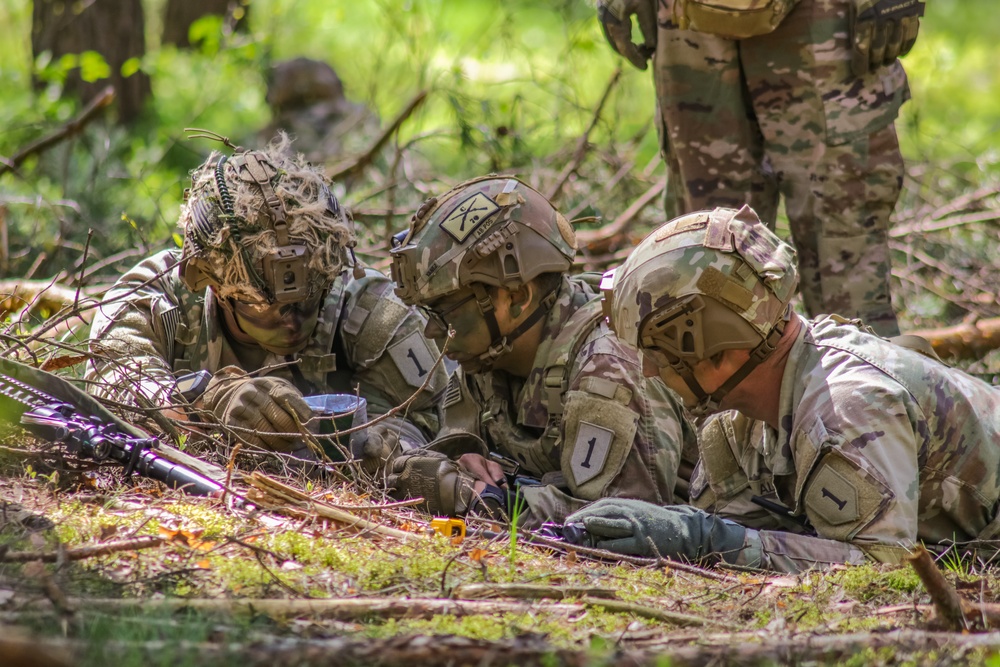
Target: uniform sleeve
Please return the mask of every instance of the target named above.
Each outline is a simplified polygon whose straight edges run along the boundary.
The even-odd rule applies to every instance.
[[[860,564],[866,562],[866,552],[855,545],[837,540],[779,531],[747,529],[744,546],[735,557],[726,559],[735,565],[788,573],[796,573],[811,569],[826,569],[835,564]]]
[[[439,405],[448,381],[443,362],[439,364],[440,352],[436,344],[423,335],[425,320],[415,309],[402,303],[394,293],[391,280],[370,268],[365,278],[351,281],[347,286],[348,296],[340,326],[344,348],[362,395],[367,399],[369,417],[382,414],[416,396],[402,417],[408,422],[418,427],[426,440],[438,432],[440,424]]]
[[[695,431],[684,415],[679,398],[657,379],[644,378],[637,354],[623,346],[608,331],[585,344],[577,356],[565,398],[560,449],[561,469],[571,496],[588,501],[604,497],[634,498],[662,505],[673,503],[682,448],[695,446]]]
[[[815,410],[816,417],[798,432],[795,444],[797,457],[807,460],[813,449],[815,464],[808,472],[800,496],[802,507],[819,536],[852,543],[878,561],[897,562],[917,541],[920,486],[918,455],[922,440],[917,431],[926,422],[908,393],[902,386],[888,380],[881,385],[866,382],[863,394],[840,391],[830,397],[831,408]]]
[[[136,405],[145,401],[157,406],[166,404],[174,382],[171,365],[174,332],[177,325],[178,307],[171,280],[177,258],[171,253],[165,252],[148,258],[124,275],[108,292],[96,310],[91,328],[89,343],[92,358],[86,373],[90,393],[128,405]]]

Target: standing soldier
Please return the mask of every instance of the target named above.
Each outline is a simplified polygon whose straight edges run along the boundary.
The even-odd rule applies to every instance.
[[[730,0],[598,0],[599,19],[611,46],[642,70],[652,55],[661,150],[670,172],[666,217],[719,206],[738,207],[748,203],[773,229],[782,195],[798,255],[803,302],[810,316],[831,312],[861,318],[882,336],[900,333],[890,298],[889,220],[902,186],[903,163],[893,123],[910,90],[899,57],[913,45],[924,6],[920,0],[761,0],[750,3]],[[640,46],[631,42],[631,15],[638,18],[646,42]]]
[[[731,563],[793,572],[830,563],[875,560],[895,563],[913,544],[995,539],[1000,532],[1000,390],[930,357],[872,334],[857,322],[834,316],[805,320],[788,307],[797,281],[794,251],[765,227],[749,207],[694,213],[672,220],[651,233],[604,283],[612,326],[623,343],[636,348],[696,414],[731,409],[708,422],[699,435],[700,460],[691,485],[691,507],[663,507],[617,499],[597,502],[568,519],[582,522],[598,545],[623,553],[717,559]]]
[[[641,499],[660,504],[673,502],[682,446],[694,447],[694,436],[676,397],[658,381],[643,377],[636,353],[621,345],[608,328],[602,314],[596,282],[585,275],[568,276],[576,251],[575,233],[565,218],[539,193],[514,177],[486,176],[462,184],[423,205],[393,251],[392,273],[400,297],[428,314],[427,336],[442,340],[453,330],[445,353],[461,365],[445,393],[443,445],[451,434],[471,434],[476,445],[463,449],[437,447],[458,461],[422,452],[402,456],[392,461],[389,480],[398,495],[424,496],[432,513],[463,514],[484,501],[506,507],[506,476],[513,478],[521,471],[542,481],[539,485],[518,487],[528,507],[518,520],[521,526],[561,519],[587,501],[609,496]]]
[[[424,319],[394,296],[392,283],[379,272],[357,265],[349,272],[355,239],[351,214],[335,199],[322,173],[299,158],[286,156],[288,140],[283,136],[264,151],[241,151],[229,157],[215,152],[192,173],[192,186],[182,207],[183,251],[164,251],[146,259],[122,277],[107,294],[94,319],[90,340],[94,358],[87,372],[97,391],[127,405],[176,407],[172,394],[177,375],[204,370],[212,377],[196,406],[240,440],[268,450],[287,453],[302,446],[299,424],[313,416],[302,395],[360,391],[370,416],[383,414],[420,390],[407,413],[382,421],[368,431],[372,446],[401,441],[403,447],[423,445],[438,429],[438,399],[447,382],[436,346],[422,336]]]

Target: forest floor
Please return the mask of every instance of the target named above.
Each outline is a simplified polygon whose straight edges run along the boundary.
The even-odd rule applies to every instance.
[[[498,526],[470,525],[464,539],[439,535],[413,510],[349,492],[344,484],[317,484],[259,473],[232,483],[249,501],[241,505],[165,491],[149,480],[127,487],[112,467],[81,471],[31,443],[14,445],[8,436],[1,451],[5,481],[0,487],[0,664],[7,666],[204,665],[542,665],[884,664],[889,665],[1000,664],[1000,633],[982,630],[997,623],[990,604],[1000,590],[1000,578],[984,561],[945,553],[935,567],[966,602],[966,630],[949,632],[913,566],[864,565],[789,576],[652,561],[606,561],[558,543],[531,544],[525,534],[493,536]]]

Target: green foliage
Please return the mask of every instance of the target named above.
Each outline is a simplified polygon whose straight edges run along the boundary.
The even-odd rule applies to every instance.
[[[425,173],[446,184],[488,171],[511,170],[533,180],[541,166],[560,169],[591,120],[594,108],[617,67],[624,71],[589,139],[594,146],[625,147],[634,165],[646,165],[657,158],[651,74],[633,69],[607,47],[589,2],[565,0],[540,4],[529,0],[472,0],[468,2],[388,0],[334,4],[305,0],[255,0],[247,33],[235,33],[218,17],[203,17],[190,26],[191,49],[158,46],[163,0],[147,2],[148,54],[124,63],[123,73],[145,72],[152,79],[153,98],[141,121],[126,130],[109,123],[92,123],[83,134],[23,163],[19,177],[0,176],[0,199],[6,207],[10,254],[0,270],[9,275],[57,276],[77,270],[90,229],[90,264],[124,250],[122,260],[106,264],[91,280],[112,278],[143,254],[176,244],[176,219],[188,173],[213,146],[209,142],[184,140],[183,127],[208,127],[245,144],[254,144],[270,116],[265,97],[267,68],[275,61],[301,56],[325,60],[337,69],[349,98],[375,110],[385,124],[421,90],[430,91],[425,103],[402,126],[396,143],[419,154]],[[917,45],[905,61],[915,99],[905,106],[899,127],[904,152],[911,161],[966,162],[951,171],[960,189],[978,181],[978,171],[999,161],[993,139],[1000,116],[1000,75],[990,61],[998,20],[988,0],[939,0],[929,4]],[[0,0],[0,19],[18,39],[0,40],[0,86],[5,102],[0,111],[0,155],[9,155],[69,120],[80,107],[59,95],[68,70],[78,67],[87,81],[100,81],[111,73],[103,57],[93,51],[54,60],[44,53],[32,63],[30,44],[31,9],[28,0]],[[387,195],[391,205],[413,206],[439,186],[411,180],[386,195],[381,177],[345,184],[347,203],[379,206]],[[646,187],[626,177],[608,195],[582,204],[576,214],[616,216]],[[949,319],[956,315],[940,298],[914,294],[912,308],[920,317]],[[590,162],[596,182],[608,181],[620,166],[608,154]],[[32,74],[42,87],[32,91]],[[567,208],[578,203],[570,193]]]

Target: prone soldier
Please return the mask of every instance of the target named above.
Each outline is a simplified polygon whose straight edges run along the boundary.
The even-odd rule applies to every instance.
[[[516,491],[505,481],[521,472],[541,482],[517,488],[527,505],[517,524],[530,528],[544,521],[558,521],[585,502],[608,496],[643,499],[658,504],[673,502],[682,448],[694,449],[694,433],[676,396],[657,379],[643,378],[636,353],[615,339],[602,316],[596,276],[568,275],[576,253],[576,236],[568,221],[542,195],[513,176],[488,176],[468,181],[423,204],[392,251],[392,272],[400,298],[426,312],[428,337],[443,341],[452,329],[445,353],[461,367],[452,377],[444,399],[444,430],[428,451],[413,452],[386,462],[389,483],[400,496],[424,496],[430,512],[462,515],[485,503],[487,511],[506,507],[509,493]]]
[[[691,507],[663,507],[619,498],[597,502],[567,519],[582,524],[598,546],[625,553],[673,557],[722,559],[729,563],[793,572],[812,567],[871,559],[893,563],[919,541],[929,544],[995,538],[1000,532],[1000,390],[913,349],[879,337],[857,322],[830,315],[807,321],[788,307],[797,282],[795,250],[775,236],[746,205],[741,210],[717,209],[677,217],[653,231],[605,281],[605,300],[613,327],[622,342],[639,350],[648,371],[658,373],[696,415],[718,413],[699,432],[700,460],[691,483]]]
[[[196,405],[214,421],[245,442],[270,451],[304,453],[299,426],[313,416],[302,395],[357,391],[367,402],[368,416],[382,415],[420,390],[406,414],[386,419],[368,430],[369,446],[415,447],[424,444],[439,428],[438,400],[447,382],[436,345],[423,337],[424,318],[394,296],[392,283],[378,271],[360,266],[354,257],[355,233],[350,212],[335,198],[322,172],[287,152],[288,139],[282,134],[263,151],[236,151],[231,157],[215,152],[192,173],[192,184],[180,213],[184,249],[164,251],[147,258],[120,278],[104,299],[92,323],[91,346],[94,356],[87,373],[97,392],[128,405],[175,408],[175,376],[205,369],[212,377]]]

